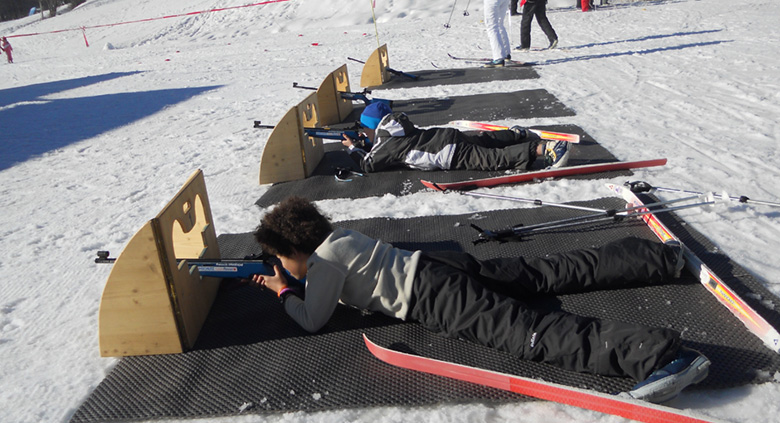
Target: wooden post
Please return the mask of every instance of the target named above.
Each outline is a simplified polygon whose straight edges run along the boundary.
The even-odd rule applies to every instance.
[[[219,259],[220,255],[203,174],[199,169],[188,180],[181,189],[157,216],[146,223],[131,239],[114,263],[102,295],[99,313],[99,332],[100,352],[102,356],[125,356],[178,353],[188,350],[193,346],[214,300],[219,284],[219,278],[200,277],[196,267],[191,268],[184,260],[177,265],[177,258],[198,258]]]
[[[320,125],[330,125],[343,122],[353,110],[353,105],[351,100],[346,100],[341,97],[341,92],[350,92],[350,86],[346,63],[339,68],[329,74],[322,82],[317,91],[319,111],[319,117]]]
[[[361,86],[365,88],[375,87],[381,85],[390,80],[390,73],[386,70],[389,66],[389,57],[386,43],[373,52],[364,65],[361,76]]]
[[[275,183],[303,179],[310,176],[325,154],[322,139],[309,137],[304,134],[303,128],[320,126],[318,111],[317,92],[310,95],[296,106],[290,109],[274,128],[264,148],[261,158],[259,180],[259,184]]]

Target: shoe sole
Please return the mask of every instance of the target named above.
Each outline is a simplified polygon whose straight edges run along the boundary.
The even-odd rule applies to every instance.
[[[660,403],[668,401],[678,396],[681,391],[688,386],[699,383],[705,379],[708,375],[710,364],[710,360],[703,356],[699,356],[685,369],[671,377],[664,378],[635,390],[628,393],[633,398],[654,403]]]

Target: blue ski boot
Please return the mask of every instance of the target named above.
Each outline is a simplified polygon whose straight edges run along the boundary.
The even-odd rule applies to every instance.
[[[546,167],[557,168],[565,166],[568,160],[569,154],[569,142],[563,141],[548,141],[545,145],[544,158]]]
[[[660,403],[668,401],[676,397],[687,386],[701,382],[707,377],[711,363],[709,359],[697,351],[686,347],[681,347],[677,358],[662,368],[654,372],[645,380],[636,385],[629,391],[620,395],[655,403]]]
[[[505,59],[497,59],[491,61],[481,67],[487,68],[491,68],[504,67],[505,63]]]

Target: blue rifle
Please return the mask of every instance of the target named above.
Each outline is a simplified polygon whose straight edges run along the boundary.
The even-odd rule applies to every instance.
[[[304,133],[309,136],[323,139],[342,140],[344,139],[343,135],[346,135],[354,140],[362,140],[370,145],[370,140],[364,135],[357,130],[358,125],[357,123],[350,128],[341,129],[329,128],[304,128]],[[265,129],[274,129],[275,125],[267,125],[261,124],[261,121],[254,121],[254,128]]]
[[[361,92],[339,92],[342,99],[353,101],[362,101],[366,105],[373,103],[384,103],[392,108],[393,102],[392,100],[373,98],[369,98],[368,95],[371,94],[371,90],[365,89]],[[296,88],[317,91],[317,88],[312,87],[300,86],[297,82],[293,82],[293,87]]]
[[[343,135],[347,135],[349,137],[353,139],[367,139],[363,134],[359,133],[355,130],[339,130],[324,128],[304,128],[304,131],[308,136],[325,139],[344,140]]]
[[[385,69],[389,72],[395,75],[402,76],[410,79],[415,80],[419,79],[419,76],[390,68],[386,67]],[[365,62],[351,57],[348,57],[348,59],[362,64],[365,64]]]
[[[258,259],[176,259],[178,264],[185,260],[189,265],[197,267],[200,275],[206,277],[228,278],[251,279],[253,275],[275,275],[273,264],[263,257]],[[109,251],[98,251],[95,263],[104,263],[113,264],[117,258],[109,258]],[[302,289],[304,282],[293,278],[286,270],[282,270],[288,282],[297,282]]]

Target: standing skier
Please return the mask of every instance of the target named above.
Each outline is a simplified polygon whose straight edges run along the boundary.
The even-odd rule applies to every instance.
[[[484,10],[484,18],[486,29],[492,52],[492,61],[485,65],[485,67],[504,67],[505,61],[511,59],[511,49],[506,19],[508,12],[510,0],[484,0],[483,4]]]
[[[252,281],[277,293],[287,314],[306,331],[316,332],[328,322],[339,302],[404,320],[416,321],[429,330],[453,338],[463,339],[510,353],[523,359],[555,365],[567,370],[608,376],[631,377],[640,382],[627,393],[634,398],[655,402],[668,401],[687,386],[702,381],[708,374],[709,360],[698,352],[681,346],[680,333],[674,330],[580,316],[557,310],[544,310],[531,306],[535,295],[551,295],[662,284],[678,276],[684,265],[682,246],[628,238],[602,246],[543,257],[522,257],[479,260],[466,253],[450,251],[410,251],[401,249],[351,230],[336,228],[308,200],[291,196],[264,217],[254,234],[264,252],[276,255],[284,268],[296,279],[306,279],[304,297],[288,287],[281,268],[275,265],[273,276],[255,275]]]
[[[480,170],[528,169],[539,156],[544,158],[546,166],[558,168],[565,165],[568,159],[570,143],[563,141],[542,141],[537,135],[518,126],[508,130],[483,132],[476,135],[467,134],[453,128],[438,128],[420,129],[415,127],[404,113],[394,113],[388,105],[383,103],[372,103],[361,113],[361,120],[366,136],[373,142],[370,146],[344,135],[343,144],[350,148],[350,155],[360,166],[364,172],[374,172],[397,166],[404,166],[421,170],[451,169]]]
[[[546,15],[546,6],[547,0],[524,0],[521,24],[521,45],[517,47],[518,50],[525,51],[529,50],[531,46],[531,24],[534,17],[536,17],[537,22],[547,37],[549,42],[548,49],[554,49],[558,43],[558,39],[557,35],[549,21]]]
[[[7,57],[8,64],[9,63],[13,63],[13,59],[12,54],[13,49],[11,45],[5,36],[3,36],[0,40],[0,50],[4,51]]]

